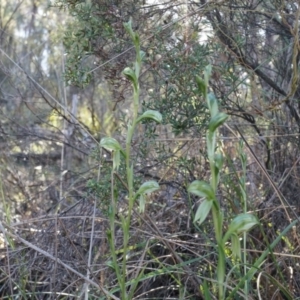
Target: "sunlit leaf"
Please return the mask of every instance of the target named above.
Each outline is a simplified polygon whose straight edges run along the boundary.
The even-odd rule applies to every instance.
[[[215,130],[225,122],[228,117],[228,115],[222,112],[218,112],[210,121],[209,126],[209,130],[210,132],[214,132]]]
[[[206,135],[207,141],[207,150],[208,156],[210,161],[214,159],[215,150],[216,146],[216,134],[213,132],[208,131]]]
[[[146,54],[144,51],[140,51],[140,56],[142,61],[145,56]]]
[[[151,193],[159,189],[160,188],[157,182],[155,181],[146,181],[148,182],[144,182],[140,187],[137,192],[137,194],[138,194],[142,195]]]
[[[249,231],[252,227],[258,224],[258,221],[256,217],[252,214],[248,213],[243,213],[245,214],[240,214],[233,219],[230,224],[226,233],[224,237],[224,242],[226,242],[231,235],[234,234],[238,235],[244,232],[245,232]]]
[[[235,259],[236,258],[237,258],[241,259],[241,251],[240,240],[238,236],[239,235],[233,234],[231,236],[231,245],[232,253]]]
[[[128,22],[123,23],[123,25],[126,30],[129,34],[134,41],[135,36],[134,35],[134,31],[132,29],[132,18],[130,18]]]
[[[218,107],[217,99],[216,98],[214,94],[213,93],[209,93],[207,96],[207,103],[210,111],[211,117],[213,117],[219,112]]]
[[[196,76],[196,80],[198,87],[199,90],[201,94],[202,95],[206,97],[207,92],[207,88],[203,79],[198,76]]]
[[[105,263],[109,268],[110,268],[115,271],[115,269],[116,269],[114,264],[112,260],[110,260]]]
[[[113,168],[114,170],[118,170],[118,169],[120,165],[120,151],[118,150],[119,151],[114,151],[113,154]]]
[[[208,215],[210,211],[213,204],[213,201],[212,201],[205,199],[200,205],[197,210],[196,214],[195,215],[194,222],[196,222],[200,224],[204,222]]]
[[[136,90],[137,88],[138,80],[135,73],[131,68],[127,67],[123,70],[123,73],[126,77],[128,79],[131,81],[135,88]]]
[[[209,80],[211,76],[212,71],[212,67],[210,64],[206,66],[204,70],[204,79],[206,86],[208,86]]]
[[[215,198],[215,194],[211,186],[211,185],[204,181],[200,181],[196,180],[197,181],[193,181],[188,188],[188,191],[191,193],[196,195],[200,197],[204,197],[208,199],[208,200],[212,200]]]
[[[151,119],[159,123],[161,123],[162,119],[162,115],[157,111],[153,110],[148,110],[144,112],[137,120],[137,122],[139,122],[144,119]]]
[[[214,159],[215,163],[215,166],[219,169],[217,170],[221,170],[223,165],[224,160],[223,157],[222,153],[215,153]]]
[[[144,213],[145,211],[146,198],[145,195],[140,195],[139,200],[139,211],[140,213]]]
[[[123,149],[121,147],[117,140],[111,137],[103,137],[100,142],[100,146],[104,148],[109,151],[119,151]]]

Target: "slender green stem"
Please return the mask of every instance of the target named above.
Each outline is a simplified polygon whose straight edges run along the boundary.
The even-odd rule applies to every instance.
[[[122,295],[123,297],[123,293],[125,290],[125,282],[123,277],[121,274],[119,265],[117,261],[117,258],[114,241],[115,241],[115,223],[116,207],[114,191],[114,176],[113,171],[112,169],[111,176],[111,201],[112,205],[111,206],[111,210],[109,214],[110,226],[110,234],[109,238],[110,248],[113,254],[112,256],[113,264],[114,269],[118,279],[118,281],[120,285]]]
[[[133,88],[133,114],[131,118],[129,118],[128,125],[125,152],[116,139],[109,137],[101,138],[100,145],[113,153],[113,169],[117,170],[120,164],[120,156],[125,157],[125,161],[129,204],[128,207],[127,215],[123,216],[121,215],[123,238],[123,253],[121,266],[118,265],[117,258],[117,254],[115,251],[114,241],[116,206],[114,196],[114,188],[113,171],[111,183],[112,189],[112,199],[109,217],[110,217],[110,232],[108,232],[108,236],[112,253],[112,258],[115,271],[117,275],[122,300],[128,300],[131,294],[133,294],[137,284],[133,285],[128,294],[126,290],[127,256],[130,235],[129,234],[130,227],[134,203],[138,197],[143,197],[147,194],[159,189],[159,184],[155,181],[147,181],[143,183],[137,191],[134,191],[133,166],[131,159],[131,146],[136,126],[142,119],[147,118],[161,123],[162,117],[158,111],[149,110],[139,117],[138,116],[140,89],[138,80],[141,68],[142,54],[140,50],[139,37],[137,33],[133,32],[130,21],[124,24],[127,31],[130,35],[135,45],[136,54],[135,69],[127,68],[124,69],[123,74],[131,81]]]
[[[243,203],[243,212],[247,214],[247,201],[245,180],[246,174],[246,155],[243,151],[243,144],[244,143],[240,142],[239,146],[240,162],[241,160],[242,170],[242,175],[239,181],[240,185],[241,194]],[[243,232],[243,247],[244,249],[243,254],[244,274],[245,276],[247,273],[247,254],[246,250],[247,238],[247,232]],[[246,297],[248,296],[248,281],[245,281],[244,290]]]
[[[215,199],[212,208],[213,223],[214,223],[216,241],[218,246],[218,264],[217,268],[218,290],[218,294],[220,300],[224,299],[224,287],[223,285],[225,277],[225,257],[223,241],[222,235],[223,221],[222,213],[220,209],[220,205],[217,199]],[[210,183],[215,195],[216,195],[217,191],[218,181],[218,177],[216,169],[216,165],[214,155],[215,155],[216,137],[217,133],[215,132],[209,132],[207,136],[207,148],[209,157],[211,174],[211,178]]]
[[[139,105],[139,94],[140,92],[138,80],[139,73],[141,66],[141,62],[140,49],[139,45],[136,45],[136,51],[137,55],[135,67],[135,72],[137,80],[134,90],[133,99],[133,115],[131,123],[129,121],[126,143],[126,169],[128,188],[128,198],[129,200],[128,213],[124,221],[123,228],[123,232],[124,236],[123,241],[123,259],[122,270],[124,285],[123,287],[125,291],[125,279],[127,259],[127,254],[129,238],[129,230],[131,221],[131,217],[135,198],[133,187],[133,168],[131,164],[131,146],[132,140],[137,122]],[[127,295],[128,294],[124,295],[123,299],[127,299]]]
[[[195,222],[199,221],[201,224],[207,217],[211,210],[215,232],[215,236],[218,248],[217,280],[219,300],[223,300],[225,296],[225,290],[224,286],[226,261],[225,248],[225,243],[231,236],[232,244],[232,252],[234,256],[241,257],[241,251],[239,239],[240,234],[249,230],[254,226],[258,224],[256,217],[251,214],[247,214],[246,197],[245,183],[246,161],[245,155],[240,152],[242,163],[243,161],[243,176],[240,180],[239,188],[242,194],[242,199],[244,202],[244,213],[236,216],[229,225],[227,231],[223,234],[223,214],[219,200],[217,198],[217,190],[220,178],[220,174],[223,164],[223,157],[216,147],[216,143],[218,131],[218,127],[224,123],[228,117],[225,113],[219,112],[217,100],[212,93],[207,94],[207,90],[212,67],[210,65],[205,68],[204,75],[204,80],[199,77],[196,79],[200,93],[205,97],[211,116],[206,137],[207,147],[207,151],[210,167],[211,174],[210,185],[203,181],[195,180],[189,187],[189,191],[201,197],[205,198],[198,208],[195,217]],[[244,235],[244,249],[246,246],[246,235]],[[246,255],[244,255],[244,260],[246,264]],[[245,268],[245,273],[248,271]]]

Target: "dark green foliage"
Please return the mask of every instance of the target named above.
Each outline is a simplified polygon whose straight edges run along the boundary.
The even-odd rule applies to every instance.
[[[151,101],[142,103],[147,107],[162,111],[164,124],[171,124],[173,131],[175,135],[186,134],[193,132],[199,132],[206,126],[207,118],[207,109],[206,104],[199,92],[195,84],[195,77],[200,74],[207,63],[207,57],[209,54],[209,50],[208,46],[197,44],[195,43],[191,52],[186,55],[181,55],[184,52],[183,43],[179,43],[169,50],[161,43],[163,46],[157,49],[157,54],[162,53],[164,62],[161,66],[160,72],[166,75],[158,79],[157,83],[160,87],[160,94],[150,94]]]
[[[65,32],[64,45],[67,52],[67,58],[65,78],[68,84],[83,87],[90,82],[93,74],[90,71],[99,65],[113,59],[110,64],[104,67],[106,79],[115,79],[115,75],[120,75],[120,73],[125,66],[124,57],[114,60],[114,56],[118,55],[132,46],[129,39],[125,34],[123,23],[129,20],[129,17],[139,16],[138,4],[139,6],[139,1],[125,3],[121,1],[67,1],[62,1],[55,3],[59,7],[68,9],[70,14],[74,17],[74,21],[68,24]]]

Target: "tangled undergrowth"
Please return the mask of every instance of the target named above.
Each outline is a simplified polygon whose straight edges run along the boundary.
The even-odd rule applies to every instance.
[[[51,214],[7,227],[7,237],[11,246],[3,247],[1,251],[1,299],[76,299],[85,293],[85,283],[89,285],[89,299],[109,299],[101,290],[102,286],[118,297],[120,293],[116,277],[111,265],[111,255],[106,235],[109,222],[94,205],[92,200],[81,199],[74,205],[56,216]],[[179,198],[166,205],[167,193],[161,197],[157,194],[147,206],[147,212],[141,215],[135,210],[130,230],[130,238],[127,262],[126,282],[129,286],[136,278],[141,269],[145,270],[139,281],[133,299],[205,299],[200,288],[205,280],[212,291],[215,284],[214,278],[217,262],[217,249],[214,239],[212,220],[208,220],[201,228],[195,227],[190,216],[191,212],[188,198]],[[260,267],[256,275],[249,283],[249,299],[255,299],[255,295],[259,293],[262,299],[297,299],[300,295],[300,283],[299,257],[293,253],[298,253],[299,246],[298,233],[299,227],[295,226],[279,242]],[[261,210],[259,215],[262,221],[262,228],[253,230],[248,238],[247,247],[248,266],[252,265],[267,248],[289,224],[285,217],[283,208],[278,206]],[[230,277],[226,283],[229,292],[235,287],[242,275],[242,264],[233,259],[228,247],[226,263],[226,274]],[[116,221],[116,250],[119,260],[122,255],[122,236],[120,228],[120,222]],[[245,299],[239,290],[233,299]],[[286,283],[289,297],[280,290]],[[88,271],[90,275],[86,281]]]

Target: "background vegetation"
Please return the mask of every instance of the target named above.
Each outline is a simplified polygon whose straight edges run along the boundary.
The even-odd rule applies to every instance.
[[[66,0],[51,2],[34,0],[3,1],[0,6],[0,119],[1,182],[0,189],[0,294],[3,299],[76,299],[265,299],[300,299],[299,250],[299,135],[300,131],[299,44],[299,28],[300,8],[297,1],[272,0],[232,1],[144,1]],[[148,110],[160,112],[162,119],[161,124],[146,118],[136,125],[126,156],[121,150],[119,168],[115,166],[117,148],[99,147],[104,137],[113,137],[124,150],[128,144],[128,123],[136,121],[132,80],[122,72],[127,66],[136,72],[139,64],[139,116]],[[213,116],[207,94],[214,95],[219,111],[228,114],[227,122],[216,129],[216,142],[213,152],[223,156],[222,164],[210,153],[206,135]],[[222,245],[222,236],[231,229],[232,219],[243,213],[257,217],[259,225]],[[191,183],[197,180],[213,185],[213,200],[223,221],[216,224],[213,209],[205,216],[197,209],[209,198],[208,194],[194,192]],[[160,188],[132,203],[143,183],[156,181]],[[131,17],[133,32],[139,35],[139,46],[144,55],[142,62],[138,62],[136,44],[132,34],[124,25]],[[212,183],[217,165],[219,181],[216,189]],[[224,281],[218,263],[224,255]]]

